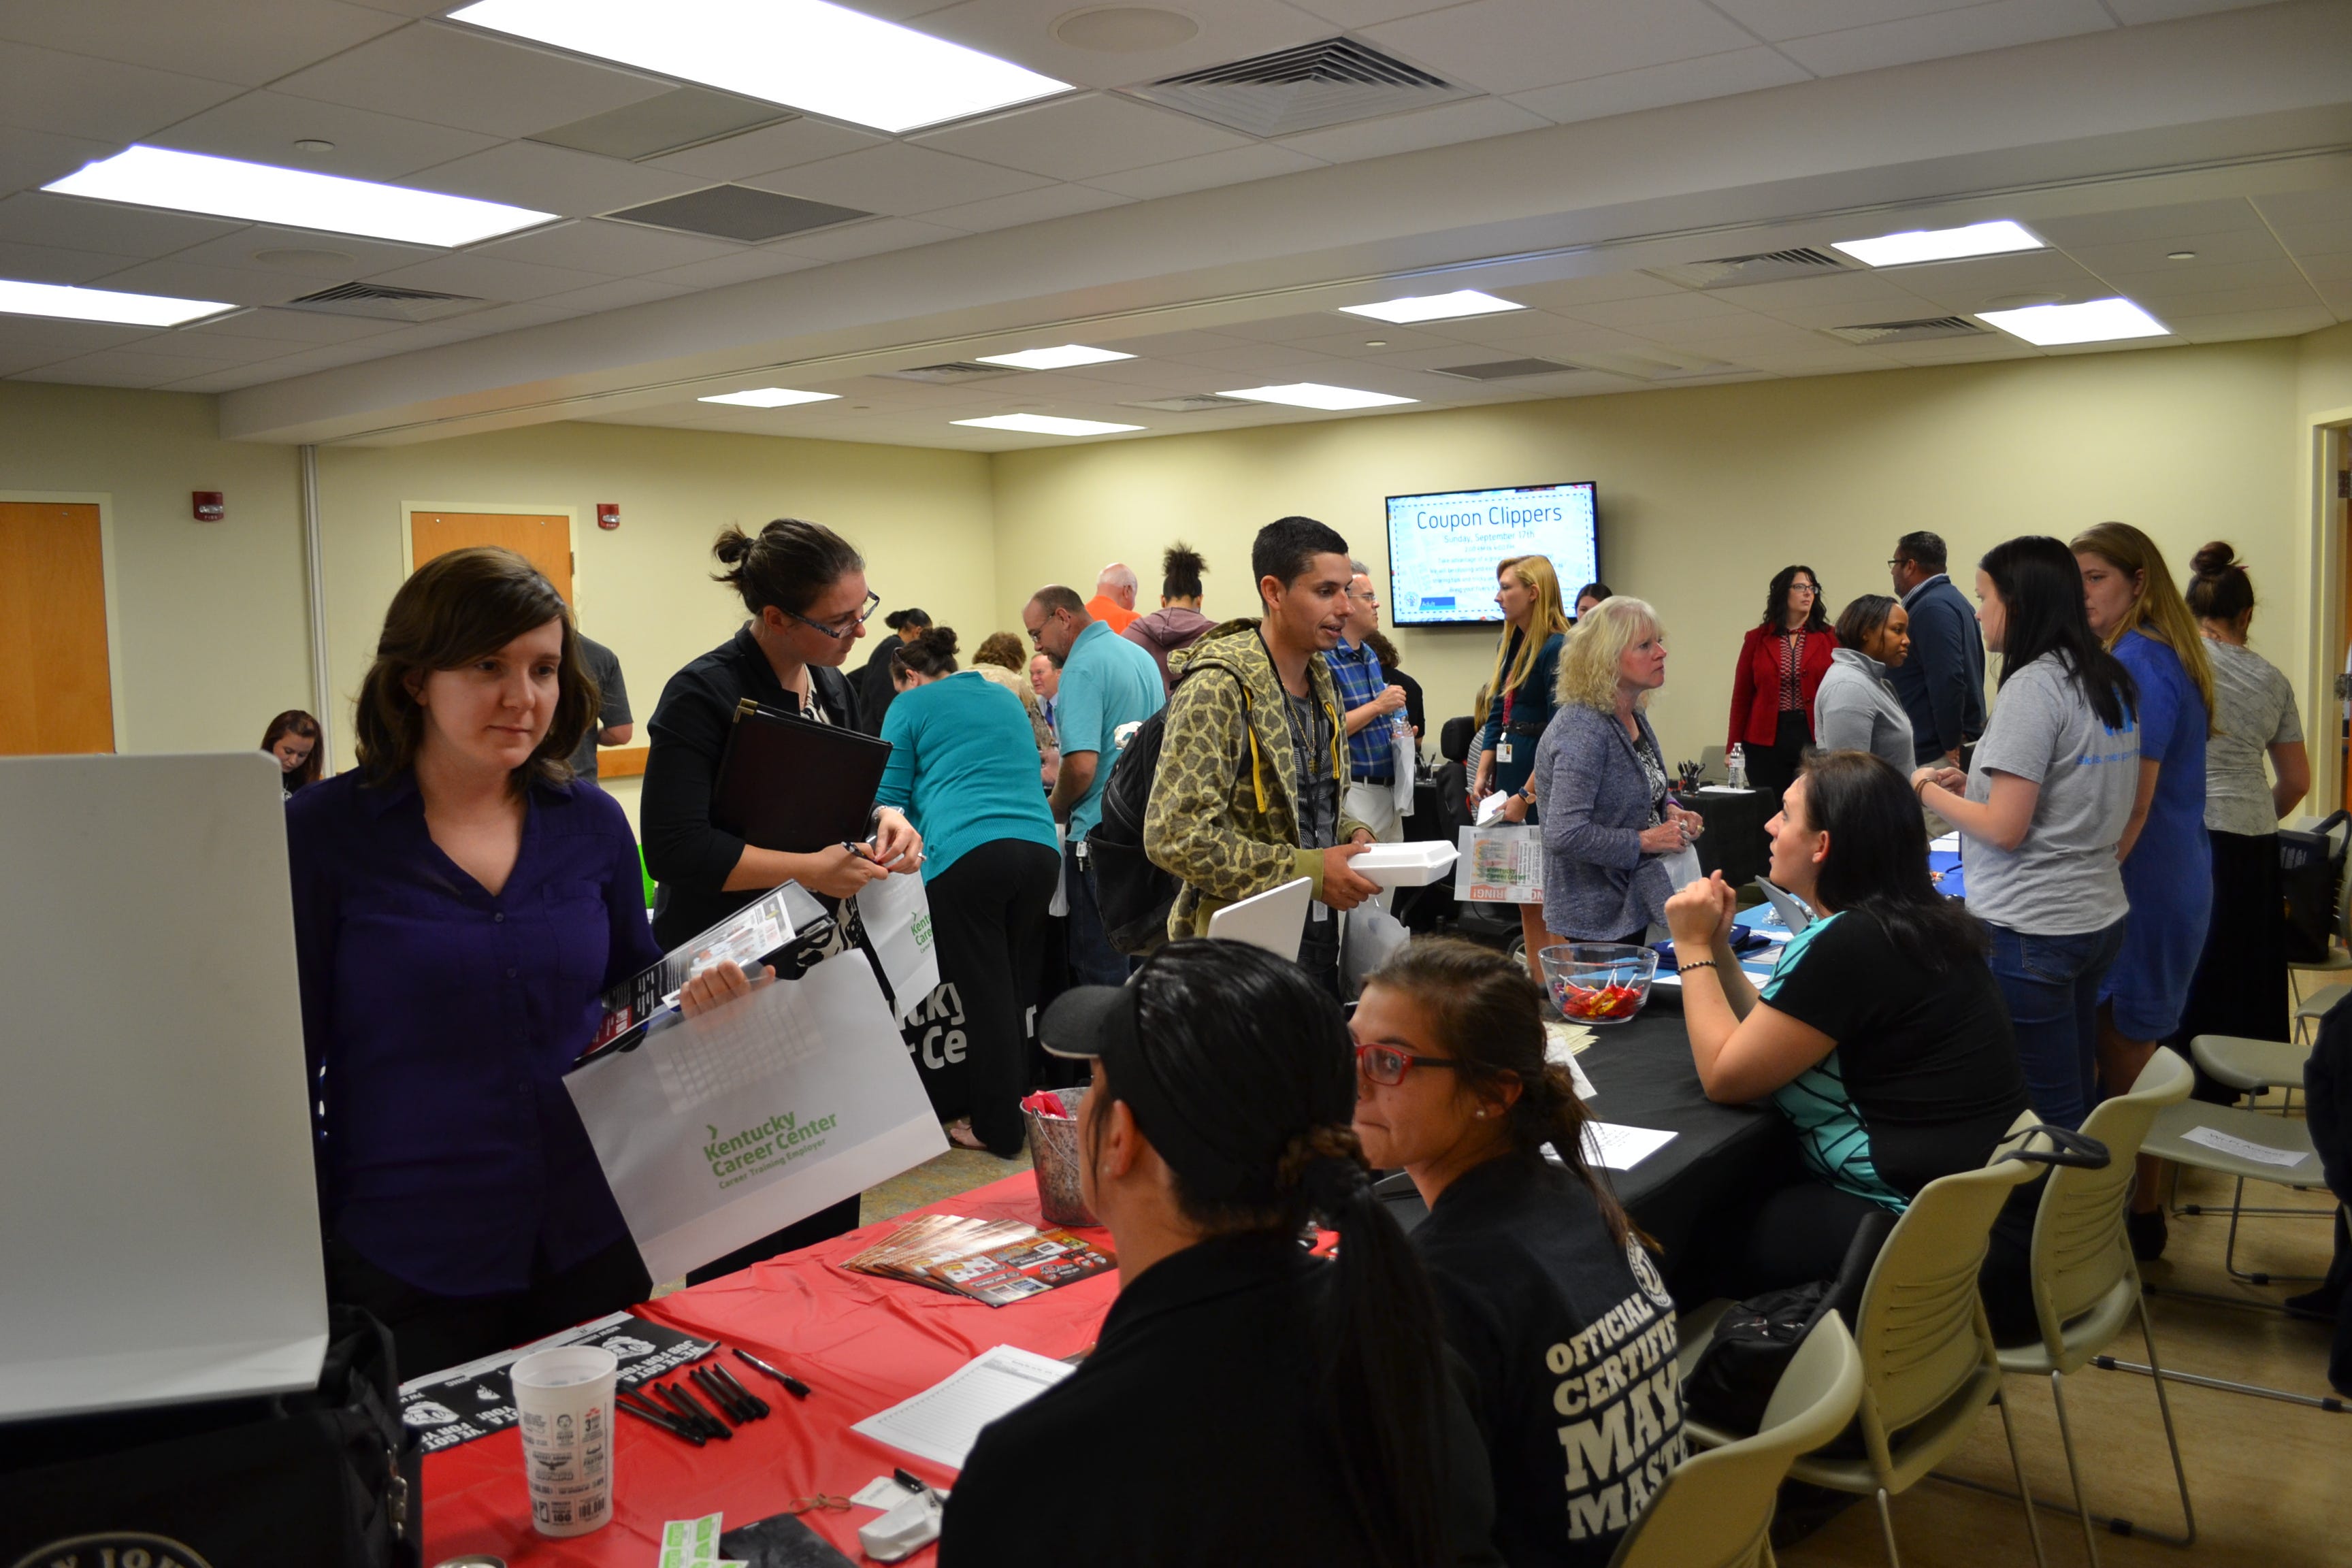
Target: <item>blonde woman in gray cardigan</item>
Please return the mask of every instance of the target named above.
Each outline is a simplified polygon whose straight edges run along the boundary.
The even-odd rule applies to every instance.
[[[1541,802],[1545,923],[1559,940],[1640,942],[1675,889],[1663,858],[1685,848],[1704,828],[1704,820],[1672,800],[1663,753],[1643,709],[1665,679],[1665,640],[1654,611],[1644,601],[1619,595],[1598,605],[1580,620],[1567,639],[1559,662],[1557,710],[1538,743],[1530,784]]]
[[[1839,647],[1816,694],[1813,719],[1815,745],[1822,751],[1871,751],[1907,775],[1913,754],[1914,736],[1910,719],[1887,678],[1887,671],[1905,664],[1909,653],[1908,615],[1900,602],[1886,595],[1864,595],[1848,604],[1835,623]]]

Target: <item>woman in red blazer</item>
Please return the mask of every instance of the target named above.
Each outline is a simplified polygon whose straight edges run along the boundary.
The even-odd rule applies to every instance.
[[[1746,634],[1736,669],[1727,746],[1743,746],[1748,781],[1776,800],[1794,779],[1803,750],[1811,742],[1811,712],[1816,691],[1832,665],[1836,638],[1823,610],[1818,579],[1811,568],[1801,564],[1785,567],[1771,579],[1763,622]]]

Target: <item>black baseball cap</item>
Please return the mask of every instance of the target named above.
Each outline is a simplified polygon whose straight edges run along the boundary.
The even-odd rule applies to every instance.
[[[1200,1134],[1167,1090],[1139,1023],[1139,994],[1132,982],[1123,986],[1084,985],[1066,990],[1048,1005],[1038,1025],[1039,1042],[1049,1054],[1073,1060],[1100,1059],[1117,1098],[1128,1104],[1144,1135],[1195,1195],[1212,1201],[1231,1196],[1241,1188],[1246,1174]]]

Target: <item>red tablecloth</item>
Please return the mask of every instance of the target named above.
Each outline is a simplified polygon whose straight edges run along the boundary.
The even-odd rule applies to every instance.
[[[771,1418],[737,1428],[733,1440],[696,1449],[638,1420],[619,1417],[614,1519],[588,1536],[556,1542],[538,1535],[530,1523],[518,1436],[511,1429],[426,1457],[424,1468],[425,1563],[463,1553],[494,1553],[512,1564],[593,1568],[650,1568],[665,1521],[723,1510],[728,1528],[754,1522],[820,1491],[845,1498],[896,1465],[944,1487],[954,1473],[849,1432],[850,1426],[939,1382],[970,1359],[1003,1342],[1060,1359],[1090,1346],[1118,1287],[1115,1270],[1003,1308],[840,1269],[835,1264],[898,1227],[910,1213],[640,1307],[641,1315],[723,1344],[720,1358],[775,1410]],[[1042,1223],[1034,1177],[1025,1172],[919,1211]],[[854,1561],[860,1559],[856,1530],[878,1514],[856,1507],[847,1512],[814,1509],[801,1517]],[[724,1352],[739,1346],[803,1379],[815,1392],[800,1402]],[[929,1548],[908,1561],[929,1565],[936,1552]],[[1087,1237],[1108,1248],[1108,1233],[1090,1230]]]

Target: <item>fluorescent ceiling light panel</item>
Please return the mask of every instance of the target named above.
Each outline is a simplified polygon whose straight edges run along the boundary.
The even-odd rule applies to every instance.
[[[0,313],[167,328],[236,309],[234,304],[14,280],[0,280]]]
[[[1032,434],[1078,437],[1131,431],[1146,428],[1142,426],[1027,414],[1006,415],[951,421],[954,425]]]
[[[1524,310],[1525,306],[1478,291],[1465,289],[1438,295],[1401,298],[1376,304],[1339,308],[1344,312],[1397,324],[1408,324],[1473,317]]]
[[[2036,345],[2052,346],[2168,335],[2170,330],[2132,301],[2122,298],[2112,298],[2075,304],[2057,304],[1975,312],[1979,319]]]
[[[451,14],[449,19],[889,132],[944,122],[1070,90],[1070,85],[972,49],[820,0],[479,0]]]
[[[699,402],[760,408],[771,408],[836,399],[840,395],[787,389],[779,387],[767,387],[698,397]]]
[[[1300,383],[1223,392],[1219,395],[1257,402],[1326,410],[1345,410],[1415,403],[1417,399],[1312,383]]]
[[[1034,371],[1052,370],[1130,359],[1134,354],[1076,344],[1067,344],[1056,347],[1033,350],[1001,355],[977,356],[981,363]]]
[[[2012,221],[2000,220],[1948,229],[1910,231],[1872,238],[1832,242],[1832,247],[1874,268],[1898,266],[2039,249],[2046,247],[2041,240]]]
[[[48,192],[139,205],[239,218],[299,228],[451,247],[546,223],[557,215],[482,200],[202,154],[140,145],[42,187]]]

